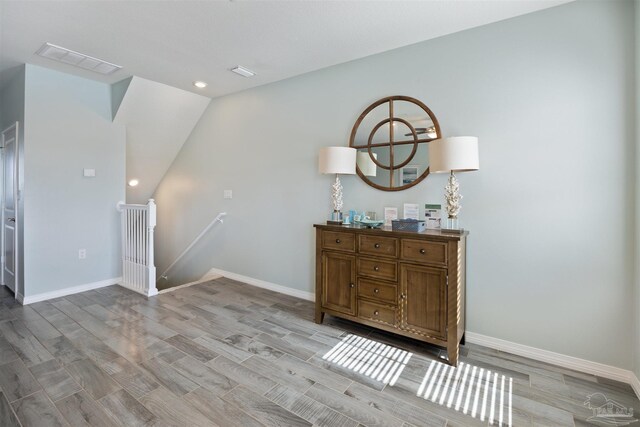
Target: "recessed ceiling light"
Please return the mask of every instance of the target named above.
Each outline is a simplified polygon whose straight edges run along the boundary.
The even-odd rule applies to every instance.
[[[192,83],[194,86],[201,89],[207,87],[207,83],[206,83],[202,81],[196,81]]]
[[[122,68],[121,66],[62,47],[49,43],[45,43],[36,53],[36,54],[45,58],[61,62],[88,70],[107,75],[111,74]]]
[[[230,70],[231,71],[242,76],[247,77],[251,77],[256,75],[256,73],[244,67],[240,66],[236,66],[236,67]]]
[[[138,185],[139,184],[139,180],[137,179],[133,179],[129,181],[128,184],[130,187],[134,187]]]

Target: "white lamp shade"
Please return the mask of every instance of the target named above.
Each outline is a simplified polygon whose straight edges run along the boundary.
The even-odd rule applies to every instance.
[[[368,152],[357,152],[357,165],[363,175],[368,176],[377,176],[377,170],[376,165],[371,158]],[[377,153],[373,153],[373,157],[377,159]]]
[[[461,137],[451,137],[434,140],[428,143],[429,153],[429,168],[431,173],[473,171],[479,169],[478,141],[478,137],[463,136]]]
[[[320,149],[319,158],[319,172],[325,174],[356,174],[356,149],[348,147],[325,147]]]

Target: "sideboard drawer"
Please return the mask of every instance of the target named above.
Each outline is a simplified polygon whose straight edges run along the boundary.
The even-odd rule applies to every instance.
[[[393,281],[397,281],[398,274],[397,273],[397,263],[395,262],[377,259],[371,259],[358,257],[357,262],[357,271],[359,276],[365,276]]]
[[[342,250],[342,251],[355,252],[355,235],[352,233],[340,232],[326,231],[322,231],[322,245],[323,249]]]
[[[362,300],[358,300],[358,317],[371,320],[388,324],[394,326],[396,325],[396,311],[394,308]]]
[[[359,235],[359,253],[377,256],[381,256],[398,257],[398,239],[392,238],[369,235]]]
[[[362,297],[376,300],[380,302],[393,305],[397,305],[397,286],[367,279],[359,279],[358,284],[358,298]]]
[[[405,260],[436,264],[442,265],[446,265],[447,259],[447,244],[439,242],[430,242],[422,240],[402,239],[401,246],[401,258]]]

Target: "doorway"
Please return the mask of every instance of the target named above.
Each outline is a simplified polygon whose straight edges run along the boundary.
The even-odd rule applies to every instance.
[[[18,251],[18,160],[19,122],[16,123],[3,131],[1,140],[2,146],[2,208],[1,253],[0,257],[1,263],[1,282],[16,295],[18,279],[18,268],[19,264]]]

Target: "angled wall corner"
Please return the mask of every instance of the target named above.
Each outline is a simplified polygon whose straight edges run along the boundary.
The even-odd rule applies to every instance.
[[[125,125],[127,142],[126,159],[126,172],[127,182],[135,177],[140,183],[135,187],[127,187],[127,203],[146,203],[147,199],[151,198],[157,186],[177,155],[209,103],[210,98],[170,86],[134,76],[127,81],[118,82],[111,88],[114,123]]]
[[[133,77],[129,77],[111,85],[111,101],[112,119],[115,121],[116,116],[120,106],[124,98]]]

